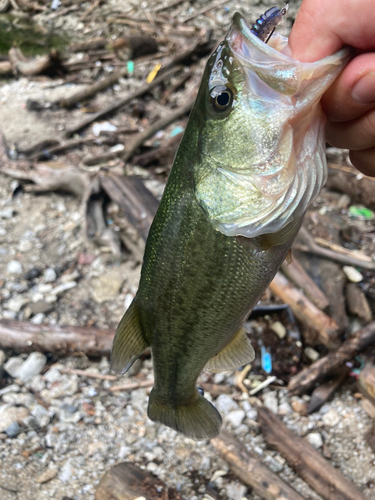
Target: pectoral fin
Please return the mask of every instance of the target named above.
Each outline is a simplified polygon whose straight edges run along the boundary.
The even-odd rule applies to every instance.
[[[206,369],[213,372],[235,369],[251,362],[255,357],[255,353],[252,347],[251,342],[244,327],[242,327],[236,334],[229,344],[209,361],[206,366]]]
[[[111,357],[111,366],[114,371],[123,374],[127,372],[132,365],[148,346],[147,342],[142,331],[139,312],[135,300],[133,301],[121,320],[118,326],[112,346]]]

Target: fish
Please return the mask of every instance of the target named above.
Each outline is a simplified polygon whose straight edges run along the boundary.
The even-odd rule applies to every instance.
[[[236,13],[226,36],[208,60],[186,129],[175,158],[163,196],[148,235],[138,291],[120,322],[113,343],[110,363],[115,371],[124,374],[147,347],[151,348],[155,381],[148,401],[148,417],[196,440],[214,438],[220,431],[223,418],[197,387],[197,379],[204,368],[211,371],[232,370],[251,362],[255,355],[244,323],[283,262],[301,225],[306,209],[318,194],[327,177],[324,143],[324,117],[319,104],[319,99],[345,65],[349,56],[348,50],[344,49],[315,63],[303,63],[290,58],[287,38],[275,33],[265,42],[255,35],[242,15]]]

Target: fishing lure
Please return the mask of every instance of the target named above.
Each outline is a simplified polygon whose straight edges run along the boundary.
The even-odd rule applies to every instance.
[[[267,43],[269,39],[272,35],[276,27],[280,22],[285,14],[286,14],[288,9],[287,3],[281,10],[276,6],[269,9],[262,15],[258,18],[252,26],[250,31],[263,41]]]

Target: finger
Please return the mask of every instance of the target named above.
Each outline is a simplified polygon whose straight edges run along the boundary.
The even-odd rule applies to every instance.
[[[335,147],[359,151],[374,147],[375,147],[375,110],[373,110],[360,117],[352,121],[339,123],[335,122],[327,122],[326,131],[326,139],[331,145]]]
[[[350,151],[349,156],[351,161],[354,166],[364,174],[371,177],[375,177],[375,148],[370,148],[372,149],[368,149],[361,151]]]
[[[324,111],[330,121],[346,121],[355,119],[375,107],[375,53],[368,53],[358,55],[351,61],[324,95],[321,102]]]

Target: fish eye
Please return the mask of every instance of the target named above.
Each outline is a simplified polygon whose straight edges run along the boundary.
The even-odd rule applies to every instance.
[[[214,111],[220,113],[225,111],[232,107],[233,101],[233,94],[232,90],[228,87],[223,85],[218,85],[212,89],[210,96],[211,105]]]

